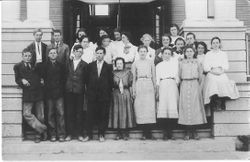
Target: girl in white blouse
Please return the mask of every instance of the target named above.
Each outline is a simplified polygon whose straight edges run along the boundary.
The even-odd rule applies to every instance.
[[[93,50],[92,49],[91,47],[90,49],[89,42],[90,44],[89,39],[89,37],[85,35],[83,35],[79,40],[79,42],[74,44],[71,50],[70,57],[70,59],[73,59],[74,56],[73,51],[74,46],[78,44],[82,45],[83,49],[83,54],[81,58],[81,59],[89,64],[90,63],[94,61],[95,61],[95,55]]]
[[[116,57],[120,57],[124,58],[125,62],[125,68],[130,69],[131,69],[131,66],[135,59],[135,58],[137,51],[137,47],[133,45],[130,41],[131,41],[131,36],[130,32],[122,32],[122,42],[119,47],[117,47],[114,53],[114,59],[118,58]]]
[[[222,52],[220,48],[221,44],[221,41],[219,37],[213,37],[211,40],[211,44],[212,50],[208,52],[205,56],[204,61],[204,71],[209,73],[206,76],[205,80],[203,93],[204,101],[205,104],[210,104],[210,105],[213,109],[218,111],[221,110],[225,110],[225,99],[235,99],[239,98],[239,93],[234,81],[230,80],[229,79],[226,74],[225,71],[229,69],[229,66],[227,54],[223,51]]]
[[[175,124],[173,119],[178,119],[178,101],[179,97],[178,86],[179,81],[178,72],[178,60],[172,57],[173,53],[171,49],[169,48],[164,48],[162,51],[162,55],[163,61],[156,65],[156,75],[157,95],[157,99],[159,99],[159,103],[157,111],[157,118],[161,127],[163,130],[164,134],[163,138],[164,140],[171,139],[175,139],[172,135],[172,131],[173,127]]]

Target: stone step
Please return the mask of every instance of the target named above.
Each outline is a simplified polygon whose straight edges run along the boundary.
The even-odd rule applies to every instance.
[[[209,139],[193,140],[185,141],[180,139],[175,141],[171,140],[166,141],[160,140],[145,140],[147,141],[135,140],[134,139],[127,141],[117,141],[108,139],[102,143],[96,140],[85,142],[80,142],[76,140],[73,140],[69,142],[54,142],[54,143],[47,141],[36,144],[32,141],[13,141],[4,139],[3,142],[3,154],[11,154],[15,155],[20,154],[24,155],[27,154],[76,154],[80,153],[87,154],[89,153],[98,155],[98,153],[110,153],[108,154],[117,153],[127,153],[136,152],[141,153],[150,154],[154,152],[179,152],[180,154],[183,152],[220,152],[227,152],[235,150],[235,142],[231,139]]]
[[[210,129],[200,129],[196,132],[198,132],[198,134],[202,139],[207,138],[212,138],[212,130]],[[140,130],[131,130],[130,132],[129,130],[129,135],[130,139],[140,139],[142,135],[142,131]],[[183,138],[185,134],[184,130],[174,130],[173,132],[173,136],[178,139],[183,139]],[[107,139],[114,139],[116,137],[117,131],[109,130],[107,132],[106,130],[105,137]],[[157,139],[162,139],[163,137],[163,131],[161,130],[152,130],[153,136]],[[24,140],[33,140],[35,136],[34,137],[34,132],[30,131],[28,132],[26,132],[26,134],[24,138]],[[98,135],[97,131],[93,131],[93,139],[98,139]]]

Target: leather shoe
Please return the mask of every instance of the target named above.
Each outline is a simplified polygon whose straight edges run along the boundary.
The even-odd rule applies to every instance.
[[[50,141],[53,142],[57,141],[56,140],[56,137],[51,137]]]
[[[36,137],[34,142],[36,143],[40,143],[41,141],[40,137]]]
[[[72,139],[72,137],[70,135],[66,137],[65,140],[66,141],[71,141]]]
[[[99,140],[100,142],[104,142],[105,140],[106,139],[102,136],[99,136]]]
[[[42,140],[45,141],[49,138],[48,137],[46,130],[43,134],[42,132],[42,138],[43,136]]]
[[[86,142],[90,140],[89,136],[86,136],[82,141],[82,142]]]
[[[65,141],[64,137],[59,137],[59,142],[64,142]]]
[[[82,136],[78,136],[78,141],[79,141],[83,142],[84,138]]]

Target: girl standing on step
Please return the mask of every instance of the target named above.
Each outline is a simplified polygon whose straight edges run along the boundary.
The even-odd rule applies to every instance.
[[[186,134],[184,138],[184,140],[189,140],[190,138],[190,133],[192,133],[194,139],[199,139],[199,137],[196,131],[196,125],[207,123],[201,92],[200,86],[202,73],[203,72],[201,64],[200,65],[197,59],[196,60],[195,49],[191,46],[187,46],[184,51],[184,60],[181,61],[179,65],[179,76],[181,80],[180,89],[179,112],[179,118],[178,123],[182,125],[185,125],[186,129]]]
[[[221,39],[218,37],[213,37],[211,40],[211,44],[212,50],[208,52],[205,56],[204,61],[204,71],[208,73],[207,74],[205,80],[203,93],[204,101],[205,104],[210,104],[213,110],[217,111],[226,109],[225,104],[225,100],[228,99],[235,99],[239,98],[239,93],[234,81],[230,80],[229,79],[224,71],[228,70],[229,66],[227,55],[225,52],[221,51]]]
[[[155,123],[156,123],[155,98],[155,87],[156,83],[155,68],[154,64],[152,60],[146,59],[146,56],[148,51],[147,47],[142,45],[138,47],[138,51],[140,58],[137,60],[132,64],[133,82],[133,90],[134,106],[136,118],[136,123],[142,126],[143,132],[142,140],[149,139],[154,139],[152,135],[151,129],[151,125]]]
[[[132,100],[131,96],[132,86],[133,77],[132,74],[130,70],[125,68],[125,61],[122,57],[117,57],[114,62],[116,69],[113,73],[113,80],[114,84],[113,97],[112,104],[109,115],[109,128],[113,128],[118,130],[118,135],[117,133],[116,140],[122,139],[127,140],[128,140],[129,136],[129,134],[128,129],[136,126],[135,117]]]
[[[175,139],[172,135],[172,131],[173,125],[176,125],[173,119],[178,119],[178,102],[179,96],[178,85],[179,81],[178,72],[178,60],[177,60],[172,57],[173,53],[171,49],[169,48],[164,48],[162,51],[162,55],[163,61],[156,65],[156,75],[157,95],[157,99],[159,99],[159,103],[157,111],[157,118],[163,130],[163,138],[164,140],[171,139]]]

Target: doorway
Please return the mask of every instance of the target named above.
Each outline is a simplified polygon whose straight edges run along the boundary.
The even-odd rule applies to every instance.
[[[168,27],[171,22],[171,17],[168,8],[169,4],[165,1],[159,0],[147,3],[125,3],[117,4],[119,3],[103,4],[91,4],[80,1],[69,0],[64,2],[64,34],[65,42],[71,46],[72,46],[75,41],[76,37],[75,32],[80,28],[85,28],[89,37],[91,41],[96,42],[97,37],[99,28],[107,28],[109,33],[112,38],[112,30],[118,27],[123,31],[129,31],[132,36],[132,43],[137,46],[141,44],[140,38],[144,33],[148,33],[156,39],[156,43],[160,41],[160,35],[168,31],[167,25]],[[96,14],[98,6],[107,7],[109,13],[101,15]]]

